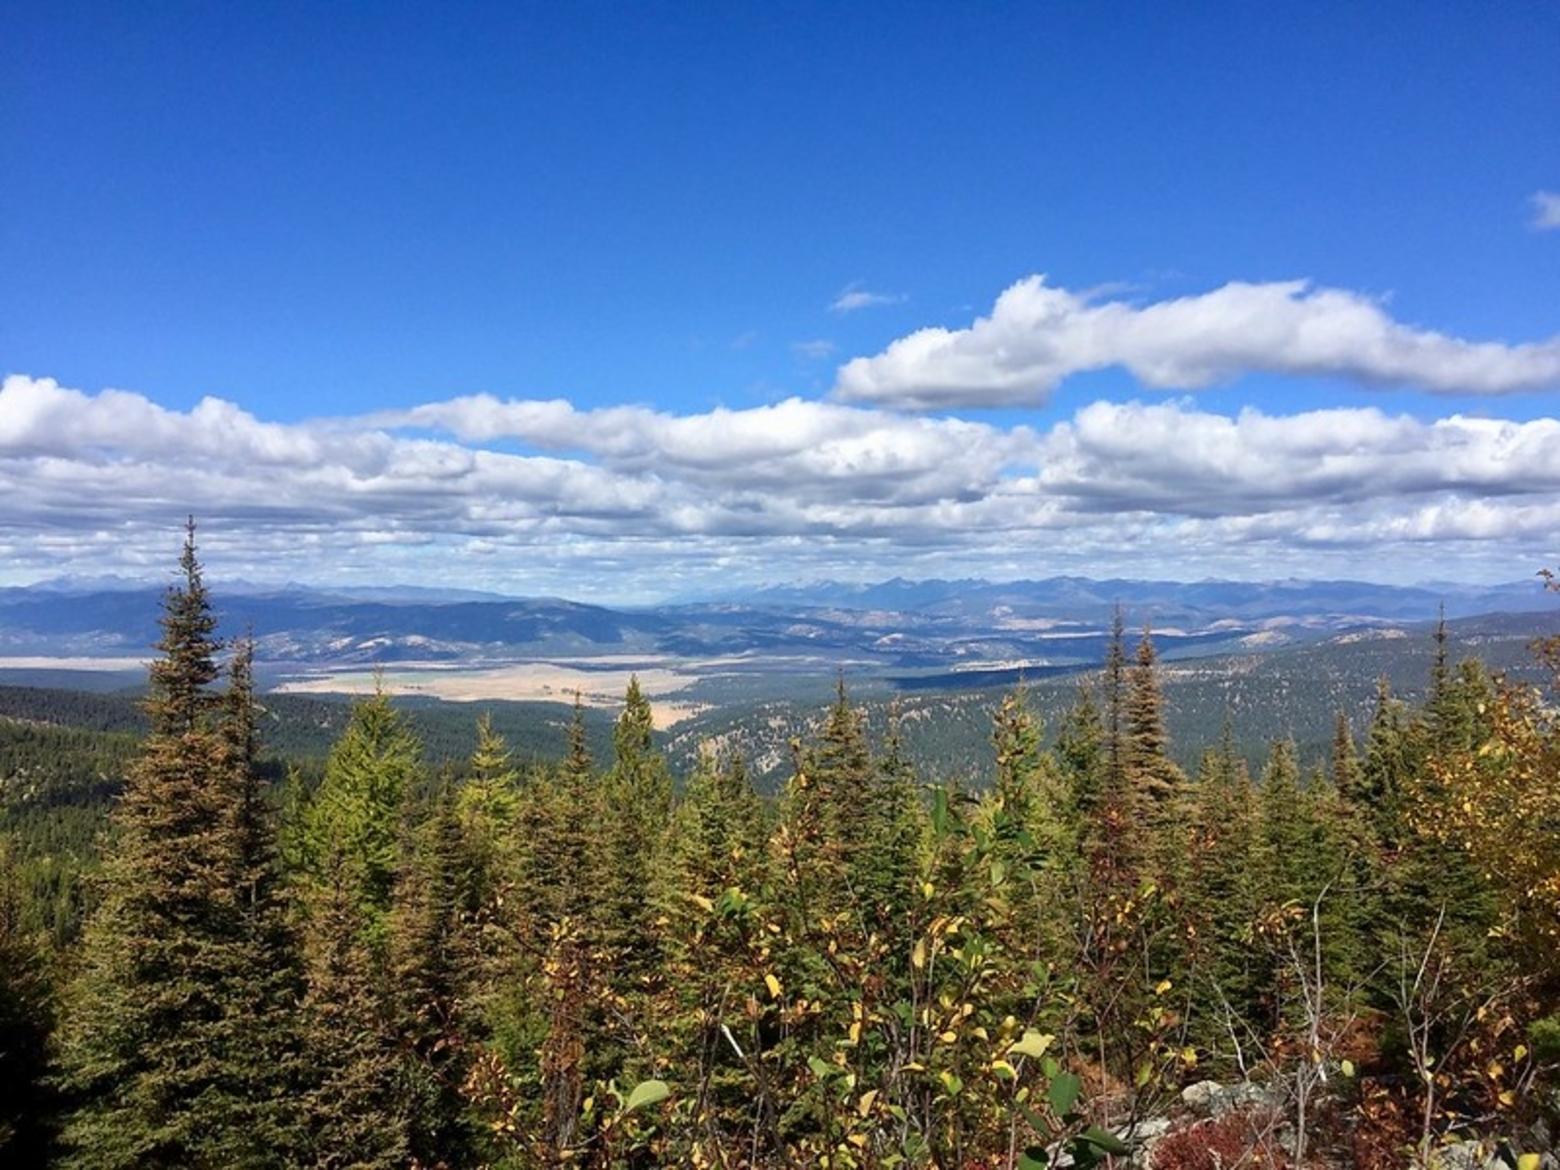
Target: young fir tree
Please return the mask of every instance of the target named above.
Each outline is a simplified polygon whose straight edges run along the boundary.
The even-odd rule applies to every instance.
[[[330,752],[319,788],[305,808],[299,842],[304,868],[298,876],[307,990],[302,1005],[303,1052],[307,1075],[303,1115],[311,1135],[314,1165],[403,1165],[410,1140],[410,1109],[393,994],[385,977],[389,958],[387,932],[405,827],[407,801],[421,774],[421,745],[380,687],[373,696],[354,705],[347,725]],[[377,1114],[383,1121],[378,1129],[365,1120]]]
[[[0,841],[0,1165],[44,1166],[49,1155],[51,1114],[56,1104],[48,1085],[48,1045],[55,1007],[45,967],[45,954],[35,931],[25,921],[21,893],[10,853]]]
[[[408,1104],[410,1149],[420,1166],[462,1165],[470,1159],[473,1138],[464,1125],[461,1089],[472,1055],[470,1022],[464,1018],[463,1005],[468,1002],[472,958],[462,906],[469,883],[469,859],[453,792],[447,784],[436,796],[432,813],[418,827],[408,863],[402,867],[389,920],[389,957]]]
[[[457,792],[458,811],[468,840],[486,865],[499,866],[501,855],[513,837],[520,806],[520,774],[514,764],[507,742],[493,727],[490,713],[484,712],[476,722],[477,744],[470,761],[470,775]]]
[[[159,659],[152,666],[146,710],[151,729],[114,813],[115,831],[104,865],[104,896],[86,929],[79,971],[68,993],[60,1049],[64,1089],[76,1105],[63,1130],[64,1165],[76,1167],[255,1167],[289,1165],[290,1108],[282,1094],[289,1070],[284,977],[289,965],[269,861],[270,841],[253,766],[253,708],[244,653],[227,699],[210,689],[217,677],[215,623],[198,561],[191,523],[181,559],[181,582],[165,596]]]
[[[1258,1017],[1258,1000],[1263,989],[1251,945],[1253,929],[1259,917],[1259,826],[1255,795],[1245,760],[1235,750],[1231,726],[1227,718],[1219,744],[1205,751],[1198,771],[1184,904],[1192,929],[1187,955],[1188,971],[1200,1008],[1189,1023],[1200,1047],[1233,1059],[1229,1041],[1232,1025],[1237,1039]]]
[[[1260,802],[1263,848],[1264,898],[1270,907],[1302,902],[1312,881],[1312,860],[1309,854],[1311,827],[1302,795],[1300,767],[1293,738],[1274,739],[1261,779]]]
[[[586,928],[594,895],[591,867],[593,833],[598,823],[599,793],[594,783],[594,765],[588,748],[582,700],[578,694],[567,730],[565,759],[534,784],[521,810],[522,837],[526,845],[522,861],[521,895],[525,904],[521,909],[537,939],[568,918],[576,931]]]
[[[1111,635],[1108,643],[1103,682],[1105,694],[1105,743],[1104,788],[1112,793],[1111,799],[1119,803],[1127,784],[1127,723],[1128,671],[1125,644],[1123,608],[1118,603],[1113,610]]]
[[[1157,656],[1149,629],[1145,626],[1136,654],[1136,661],[1130,672],[1125,720],[1125,769],[1127,782],[1134,794],[1137,804],[1151,826],[1163,827],[1185,822],[1186,777],[1170,757],[1157,665]]]
[[[1408,711],[1392,694],[1388,680],[1384,676],[1378,681],[1376,702],[1355,790],[1342,792],[1343,797],[1360,810],[1378,846],[1390,853],[1401,844],[1405,830],[1400,797],[1418,767],[1418,743]]]
[[[920,836],[920,808],[916,772],[904,746],[902,712],[897,697],[889,705],[883,750],[874,772],[869,793],[871,817],[874,824],[868,846],[872,854],[862,872],[863,891],[877,911],[878,924],[896,938],[900,934],[911,895],[911,880],[916,868]]]
[[[327,842],[311,877],[310,918],[303,948],[308,981],[302,1005],[302,1032],[309,1073],[295,1106],[309,1131],[304,1154],[296,1164],[324,1170],[401,1170],[410,1163],[412,1124],[390,988],[386,984],[382,950],[371,942],[364,930],[359,867],[342,848]]]
[[[1059,729],[1056,752],[1071,802],[1082,825],[1089,823],[1098,807],[1103,779],[1105,756],[1105,737],[1098,707],[1089,688],[1080,684],[1074,704],[1068,710]]]
[[[625,986],[646,980],[658,971],[659,936],[655,926],[656,911],[649,889],[659,866],[672,811],[672,782],[664,759],[654,746],[653,711],[635,675],[627,688],[624,707],[613,729],[614,761],[603,783],[602,829],[597,838],[595,909],[605,956]]]
[[[354,704],[348,725],[332,747],[321,782],[306,810],[303,840],[306,879],[329,859],[333,882],[346,881],[363,917],[364,927],[372,937],[380,934],[391,902],[406,803],[422,775],[421,744],[380,686],[371,697]]]
[[[1337,792],[1346,799],[1352,799],[1351,794],[1358,794],[1360,782],[1360,763],[1347,713],[1341,710],[1336,713],[1330,761],[1330,779]]]

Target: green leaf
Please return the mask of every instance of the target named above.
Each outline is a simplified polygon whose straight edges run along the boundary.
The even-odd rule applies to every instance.
[[[1036,1135],[1043,1139],[1049,1138],[1051,1134],[1050,1125],[1046,1120],[1026,1105],[1020,1104],[1019,1108],[1023,1116],[1034,1131]]]
[[[948,795],[946,789],[938,788],[932,792],[932,801],[931,820],[935,832],[939,837],[946,834],[948,823]]]
[[[1017,1163],[1018,1170],[1045,1170],[1049,1163],[1049,1156],[1044,1147],[1036,1145],[1026,1148],[1019,1156]]]
[[[1098,1126],[1092,1126],[1078,1135],[1078,1140],[1106,1153],[1117,1156],[1125,1155],[1131,1152],[1130,1147],[1113,1134]]]
[[[835,1070],[833,1066],[816,1056],[808,1056],[808,1065],[818,1079],[823,1080],[831,1076]]]
[[[657,1104],[666,1099],[670,1094],[670,1089],[663,1080],[647,1080],[636,1085],[629,1095],[624,1106],[624,1112],[631,1112]]]
[[[1065,1115],[1070,1112],[1077,1101],[1081,1090],[1081,1080],[1077,1075],[1070,1073],[1062,1073],[1053,1080],[1048,1091],[1048,1099],[1052,1107],[1058,1115]]]

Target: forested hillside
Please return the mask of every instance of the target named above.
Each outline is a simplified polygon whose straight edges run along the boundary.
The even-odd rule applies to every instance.
[[[959,706],[960,762],[928,770],[916,738],[937,695],[857,707],[843,684],[817,719],[774,710],[753,735],[735,724],[664,751],[637,683],[605,735],[579,706],[523,727],[484,717],[469,732],[474,751],[452,764],[444,719],[373,696],[349,705],[255,695],[252,643],[220,641],[190,536],[143,701],[43,691],[0,693],[0,1163],[73,1167],[926,1167],[979,1170],[1145,1159],[1159,1167],[1431,1164],[1452,1142],[1481,1138],[1527,1169],[1549,1140],[1560,1061],[1560,638],[1531,647],[1530,675],[1493,672],[1441,632],[1423,642],[1421,674],[1350,691],[1270,656],[1199,682],[1160,664],[1152,638],[1115,627],[1100,672]],[[1301,694],[1327,725],[1259,721]],[[1166,696],[1197,712],[1192,742],[1171,740]],[[553,759],[526,748],[546,732],[560,745]],[[1334,647],[1335,656],[1372,655],[1363,639]]]

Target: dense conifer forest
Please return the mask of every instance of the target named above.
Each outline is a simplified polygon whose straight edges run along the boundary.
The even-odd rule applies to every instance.
[[[289,767],[268,742],[246,641],[220,638],[190,532],[138,724],[84,696],[92,732],[23,721],[5,724],[5,775],[28,799],[8,801],[0,844],[0,1164],[22,1167],[419,1167],[1024,1168],[1136,1161],[1159,1167],[1431,1165],[1475,1138],[1522,1170],[1538,1166],[1556,1121],[1560,1047],[1560,638],[1533,647],[1548,687],[1516,682],[1439,650],[1415,705],[1379,685],[1363,737],[1341,712],[1326,764],[1305,769],[1291,740],[1273,741],[1254,776],[1233,723],[1192,757],[1169,742],[1153,638],[1116,626],[1105,665],[1048,735],[1022,687],[1001,701],[990,730],[991,786],[918,773],[895,719],[871,738],[843,682],[816,735],[794,741],[784,788],[760,794],[741,755],[706,753],[682,776],[658,753],[648,700],[631,684],[608,741],[575,706],[557,763],[522,757],[492,719],[479,722],[470,759],[437,765],[414,720],[380,693],[343,710],[315,763]]]

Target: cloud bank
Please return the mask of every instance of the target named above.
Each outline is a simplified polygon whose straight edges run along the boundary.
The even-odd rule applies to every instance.
[[[1232,282],[1210,292],[1140,305],[1122,299],[1100,299],[1051,285],[1038,274],[1017,282],[998,297],[991,313],[963,329],[925,328],[896,340],[876,356],[854,358],[839,369],[833,394],[840,400],[911,409],[985,407],[1042,402],[1068,376],[1122,366],[1144,387],[1160,390],[1196,390],[1254,373],[1338,378],[1369,386],[1413,386],[1436,393],[1500,394],[1560,389],[1560,337],[1527,344],[1470,341],[1400,323],[1388,315],[1379,302],[1351,291],[1314,287],[1303,281],[1260,283]]]
[[[1469,572],[1519,577],[1553,557],[1560,526],[1560,419],[1519,422],[1453,416],[1428,422],[1370,407],[1285,414],[1204,412],[1188,401],[1096,403],[1049,427],[1007,426],[796,398],[748,409],[676,414],[635,406],[581,410],[567,401],[461,397],[366,417],[283,423],[264,420],[232,403],[208,398],[189,411],[172,411],[135,392],[82,393],[45,378],[11,376],[0,388],[0,556],[15,580],[58,573],[163,570],[185,512],[201,516],[214,567],[263,579],[410,580],[631,600],[795,576],[1149,571],[1179,575],[1360,574],[1362,564],[1409,576]]]

